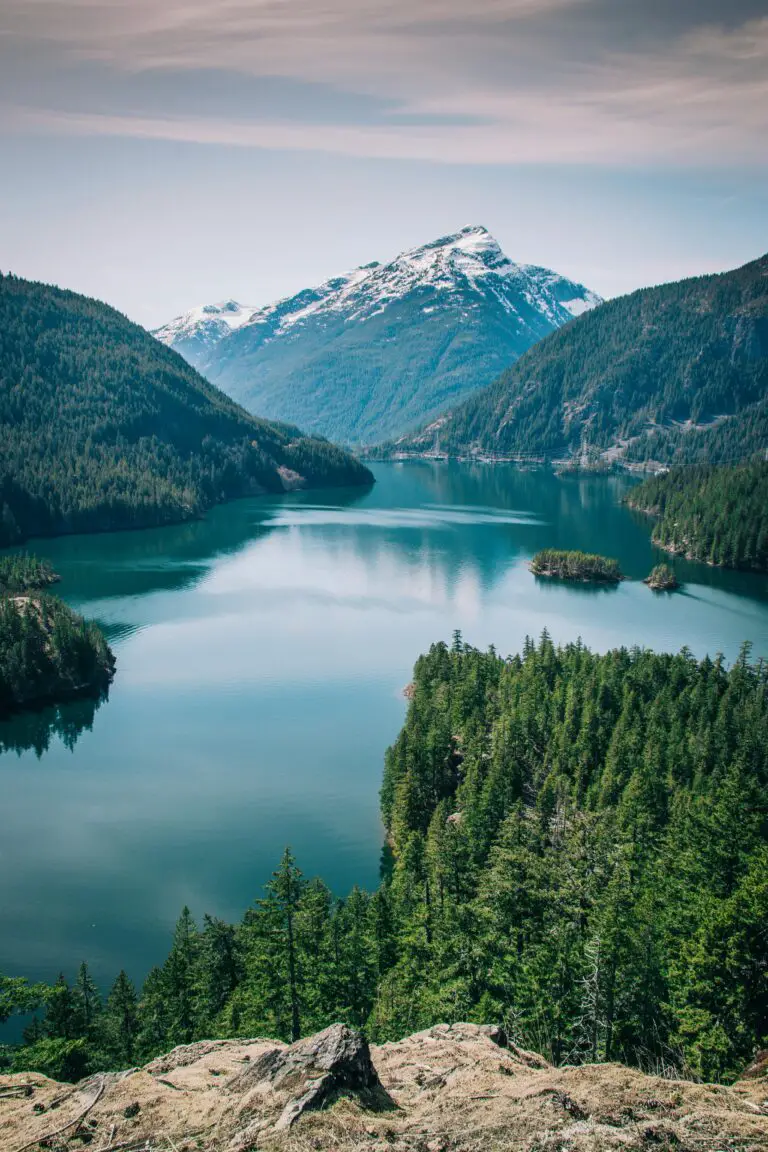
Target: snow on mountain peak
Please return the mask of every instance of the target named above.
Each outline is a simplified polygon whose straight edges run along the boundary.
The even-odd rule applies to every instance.
[[[156,333],[206,376],[251,411],[271,419],[279,419],[344,442],[369,443],[398,436],[451,406],[493,379],[535,343],[601,301],[592,292],[549,269],[511,262],[487,227],[475,224],[406,250],[385,263],[371,262],[255,310],[228,299],[187,313]]]
[[[340,320],[345,324],[366,321],[413,294],[438,294],[423,311],[428,314],[450,303],[485,301],[501,307],[511,320],[524,309],[527,324],[536,312],[548,326],[555,327],[600,302],[595,294],[549,270],[511,262],[486,227],[470,225],[421,246],[404,251],[387,263],[373,262],[264,307],[254,308],[229,300],[195,309],[155,332],[156,337],[169,345],[205,351],[239,329],[259,328],[261,341],[270,342],[312,321]]]
[[[220,302],[198,306],[176,318],[153,333],[161,342],[173,346],[188,341],[201,346],[212,346],[229,333],[239,328],[247,322],[255,310],[253,306],[242,305],[231,298]]]

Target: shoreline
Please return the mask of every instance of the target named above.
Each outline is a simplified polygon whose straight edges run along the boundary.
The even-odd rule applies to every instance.
[[[378,455],[373,449],[370,454],[361,449],[360,459],[366,463],[404,463],[409,462],[483,464],[509,464],[524,468],[547,468],[561,476],[582,477],[586,476],[603,477],[618,475],[639,475],[656,474],[671,467],[659,461],[637,462],[624,462],[613,459],[606,467],[575,466],[570,458],[539,456],[497,456],[486,454],[457,454],[433,452],[393,453]]]

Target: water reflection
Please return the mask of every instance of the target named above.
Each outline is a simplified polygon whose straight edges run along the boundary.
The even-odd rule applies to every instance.
[[[0,969],[47,979],[87,958],[106,982],[124,965],[136,980],[166,953],[171,928],[181,906],[236,918],[261,889],[288,842],[308,875],[321,874],[336,891],[377,883],[382,837],[377,801],[384,751],[403,723],[403,692],[418,654],[459,627],[471,643],[507,654],[546,627],[557,642],[582,639],[599,650],[622,644],[735,656],[745,638],[755,641],[755,655],[768,654],[768,598],[765,578],[676,561],[684,592],[658,598],[641,583],[660,555],[649,543],[650,525],[619,503],[630,482],[623,478],[557,478],[544,471],[415,464],[378,466],[373,490],[296,494],[273,500],[246,500],[214,510],[204,521],[146,532],[45,541],[41,547],[63,577],[59,589],[68,602],[105,625],[119,661],[108,704],[90,713],[82,701],[44,717],[25,718],[28,736],[5,734],[3,746],[21,753],[0,758],[5,823],[0,841]],[[630,580],[608,589],[536,580],[527,569],[531,555],[542,547],[573,548],[615,556]]]
[[[149,530],[55,538],[33,542],[35,549],[49,558],[63,579],[60,591],[75,604],[84,605],[127,597],[142,597],[155,592],[175,592],[194,587],[205,576],[216,561],[240,550],[246,542],[255,543],[268,533],[280,500],[251,499],[238,501],[215,509],[206,517],[183,524]],[[355,488],[334,491],[336,507],[343,510],[364,499],[367,489]],[[300,500],[299,495],[282,500]]]
[[[14,752],[18,755],[31,750],[38,759],[49,749],[53,740],[58,737],[65,749],[72,752],[81,734],[92,729],[96,712],[108,698],[108,689],[97,698],[84,697],[64,703],[22,713],[0,721],[0,753]]]

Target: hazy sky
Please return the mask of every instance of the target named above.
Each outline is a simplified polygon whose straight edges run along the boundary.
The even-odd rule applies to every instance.
[[[0,0],[0,269],[62,284],[106,299],[144,324],[156,325],[194,304],[231,295],[255,305],[471,223],[486,224],[512,259],[549,265],[606,295],[680,276],[736,266],[768,250],[768,0],[309,0]]]

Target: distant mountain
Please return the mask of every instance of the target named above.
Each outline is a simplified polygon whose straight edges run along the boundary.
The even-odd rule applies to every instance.
[[[370,443],[404,433],[490,381],[535,342],[600,302],[597,295],[547,269],[511,263],[485,228],[471,227],[402,254],[388,264],[373,263],[269,306],[252,311],[231,301],[194,310],[155,332],[156,337],[182,353],[202,373],[251,410],[270,418],[296,421],[311,430],[348,443]]]
[[[232,299],[214,304],[204,305],[194,309],[153,333],[157,338],[181,354],[194,366],[197,361],[204,359],[214,346],[225,336],[246,324],[257,308],[239,304]]]
[[[388,446],[401,452],[563,457],[580,464],[617,460],[670,462],[702,460],[725,463],[768,448],[768,255],[737,270],[650,288],[613,300],[543,340],[486,389],[416,433]]]
[[[0,546],[31,536],[155,525],[192,518],[219,501],[251,493],[280,492],[296,487],[370,483],[370,472],[352,457],[324,440],[306,437],[295,428],[254,418],[198,375],[181,357],[107,305],[57,288],[0,274]]]

